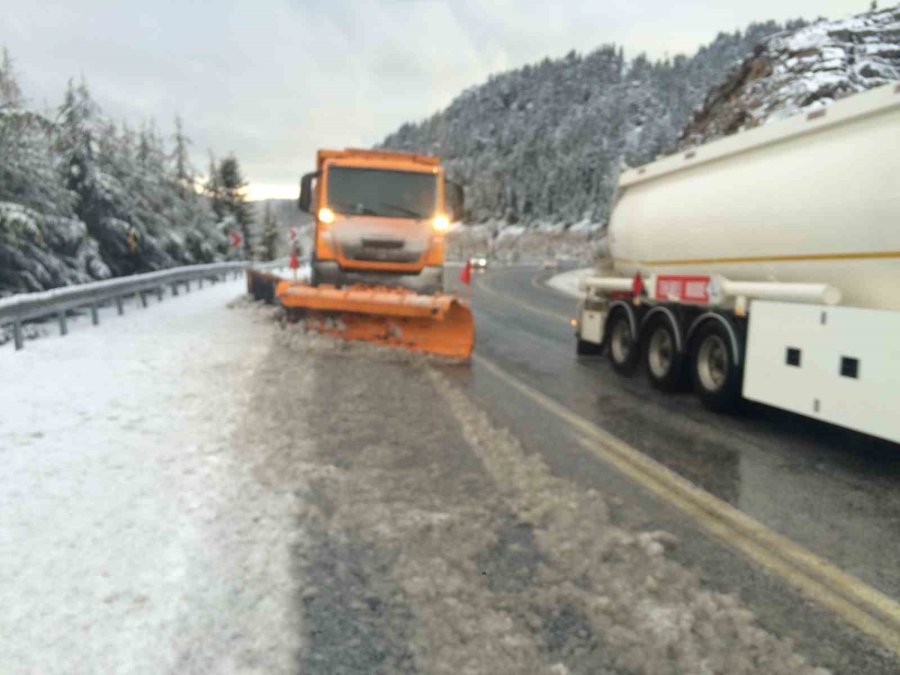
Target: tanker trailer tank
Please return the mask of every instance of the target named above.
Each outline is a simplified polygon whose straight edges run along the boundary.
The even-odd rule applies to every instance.
[[[608,353],[615,371],[630,376],[642,365],[652,386],[671,391],[691,385],[707,408],[730,408],[743,397],[900,442],[900,424],[893,413],[900,405],[900,84],[891,84],[843,99],[826,108],[730,136],[621,174],[608,234],[613,273],[585,278],[576,326],[578,354]]]

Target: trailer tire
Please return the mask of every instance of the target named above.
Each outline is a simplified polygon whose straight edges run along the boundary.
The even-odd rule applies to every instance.
[[[725,412],[735,408],[740,398],[741,382],[741,372],[738,362],[739,355],[734,353],[733,336],[721,321],[706,321],[698,327],[696,336],[692,341],[691,371],[695,392],[707,409],[718,412]]]
[[[624,309],[619,308],[611,312],[606,329],[606,337],[605,341],[609,347],[609,356],[613,369],[621,375],[627,376],[633,374],[639,361],[639,347],[633,327],[635,323]]]
[[[651,385],[658,390],[671,393],[683,389],[686,379],[684,354],[679,348],[680,341],[671,322],[663,316],[651,317],[649,324],[643,329],[642,352],[645,367],[648,379]]]

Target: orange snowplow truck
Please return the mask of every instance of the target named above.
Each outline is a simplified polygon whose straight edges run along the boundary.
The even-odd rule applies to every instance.
[[[315,240],[311,263],[311,285],[327,284],[339,287],[354,284],[402,286],[424,294],[443,291],[444,237],[451,224],[462,216],[463,192],[460,186],[446,179],[438,157],[406,153],[355,149],[317,151],[317,170],[302,177],[299,204],[301,210],[315,214]]]

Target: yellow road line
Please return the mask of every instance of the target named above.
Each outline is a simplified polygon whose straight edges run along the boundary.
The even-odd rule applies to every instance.
[[[771,262],[810,261],[856,260],[873,259],[900,258],[900,251],[877,251],[875,252],[840,253],[816,254],[799,254],[768,256],[729,257],[713,258],[679,259],[637,260],[622,258],[614,258],[618,262],[651,266],[674,265],[687,265]]]
[[[563,321],[568,325],[572,316],[565,316],[533,306],[514,297],[511,294],[503,293],[497,290],[481,277],[476,277],[475,280],[477,287],[485,291],[489,294],[505,302],[514,304],[530,312],[558,321]]]
[[[900,655],[900,604],[787,538],[770,530],[744,513],[693,484],[596,425],[569,410],[556,401],[519,380],[485,357],[475,354],[473,360],[515,389],[580,432],[582,446],[633,480],[680,510],[713,535],[793,586],[807,597],[834,612],[849,624],[877,640],[894,653]]]

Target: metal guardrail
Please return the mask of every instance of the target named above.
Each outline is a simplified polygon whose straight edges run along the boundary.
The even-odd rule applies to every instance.
[[[99,324],[99,307],[110,302],[115,302],[119,315],[124,313],[124,298],[134,296],[143,307],[147,307],[147,295],[154,294],[161,300],[166,286],[170,287],[173,295],[178,295],[180,285],[190,292],[190,283],[196,281],[201,289],[205,280],[213,282],[226,279],[228,274],[234,274],[236,279],[247,267],[268,268],[283,265],[282,261],[261,264],[240,261],[178,267],[159,271],[58,288],[41,292],[19,294],[0,299],[0,325],[12,325],[16,351],[24,347],[22,324],[27,321],[56,316],[59,323],[60,335],[67,335],[67,312],[84,307],[90,308],[93,325]]]

